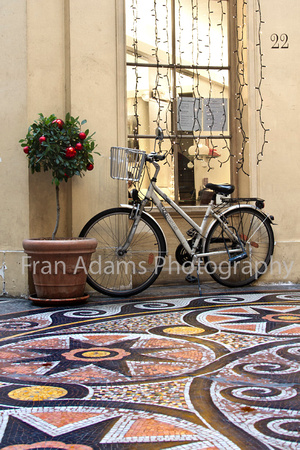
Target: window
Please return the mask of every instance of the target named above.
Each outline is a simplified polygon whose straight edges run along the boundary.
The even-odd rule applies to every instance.
[[[127,71],[128,131],[128,146],[145,150],[149,152],[153,150],[156,126],[160,126],[164,132],[165,138],[161,150],[170,152],[168,158],[160,173],[159,184],[177,203],[184,205],[196,205],[200,203],[202,189],[207,182],[230,182],[230,161],[229,86],[230,76],[228,52],[228,0],[126,0]]]

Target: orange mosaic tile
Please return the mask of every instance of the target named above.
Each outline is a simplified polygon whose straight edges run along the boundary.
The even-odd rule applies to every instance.
[[[100,414],[96,413],[81,412],[65,411],[52,411],[50,412],[38,412],[32,413],[32,415],[39,418],[44,421],[57,427],[62,427],[69,424],[73,424],[88,419],[92,417],[96,417]]]
[[[166,436],[171,435],[169,436],[176,435],[193,435],[194,433],[185,429],[171,425],[167,423],[163,423],[157,420],[153,419],[137,419],[134,423],[126,433],[125,437],[138,436]]]

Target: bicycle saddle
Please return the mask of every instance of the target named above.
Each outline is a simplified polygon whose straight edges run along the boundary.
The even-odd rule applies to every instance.
[[[221,184],[207,183],[205,186],[205,188],[215,191],[217,193],[221,194],[228,195],[234,192],[235,188],[235,186],[228,184]]]

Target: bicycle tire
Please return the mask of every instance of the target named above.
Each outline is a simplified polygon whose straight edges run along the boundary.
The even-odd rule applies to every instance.
[[[142,213],[140,221],[128,250],[121,256],[117,253],[117,249],[124,244],[133,223],[131,218],[132,208],[120,207],[103,211],[89,220],[80,233],[80,237],[93,237],[97,239],[98,243],[96,251],[92,256],[87,279],[88,284],[97,291],[113,297],[126,297],[135,295],[149,287],[159,275],[162,269],[166,254],[166,242],[163,234],[158,224],[147,213]]]
[[[223,214],[222,219],[230,227],[236,230],[239,237],[244,246],[247,253],[247,257],[239,262],[230,262],[228,254],[216,255],[211,255],[204,257],[205,267],[206,270],[214,280],[223,285],[230,287],[239,287],[247,285],[257,280],[260,276],[264,274],[271,260],[274,248],[274,238],[273,231],[268,218],[261,212],[253,208],[245,207],[237,207]],[[207,235],[204,252],[221,251],[235,249],[239,246],[227,237],[224,240],[224,233],[220,221],[215,221]]]

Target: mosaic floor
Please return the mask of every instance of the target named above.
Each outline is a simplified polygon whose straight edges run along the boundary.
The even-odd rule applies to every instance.
[[[300,292],[264,293],[229,296],[221,295],[209,297],[117,302],[106,305],[94,302],[72,308],[43,308],[0,316],[0,448],[7,450],[86,450],[109,449],[118,450],[175,449],[179,450],[300,449],[300,404],[299,400],[300,374]]]

